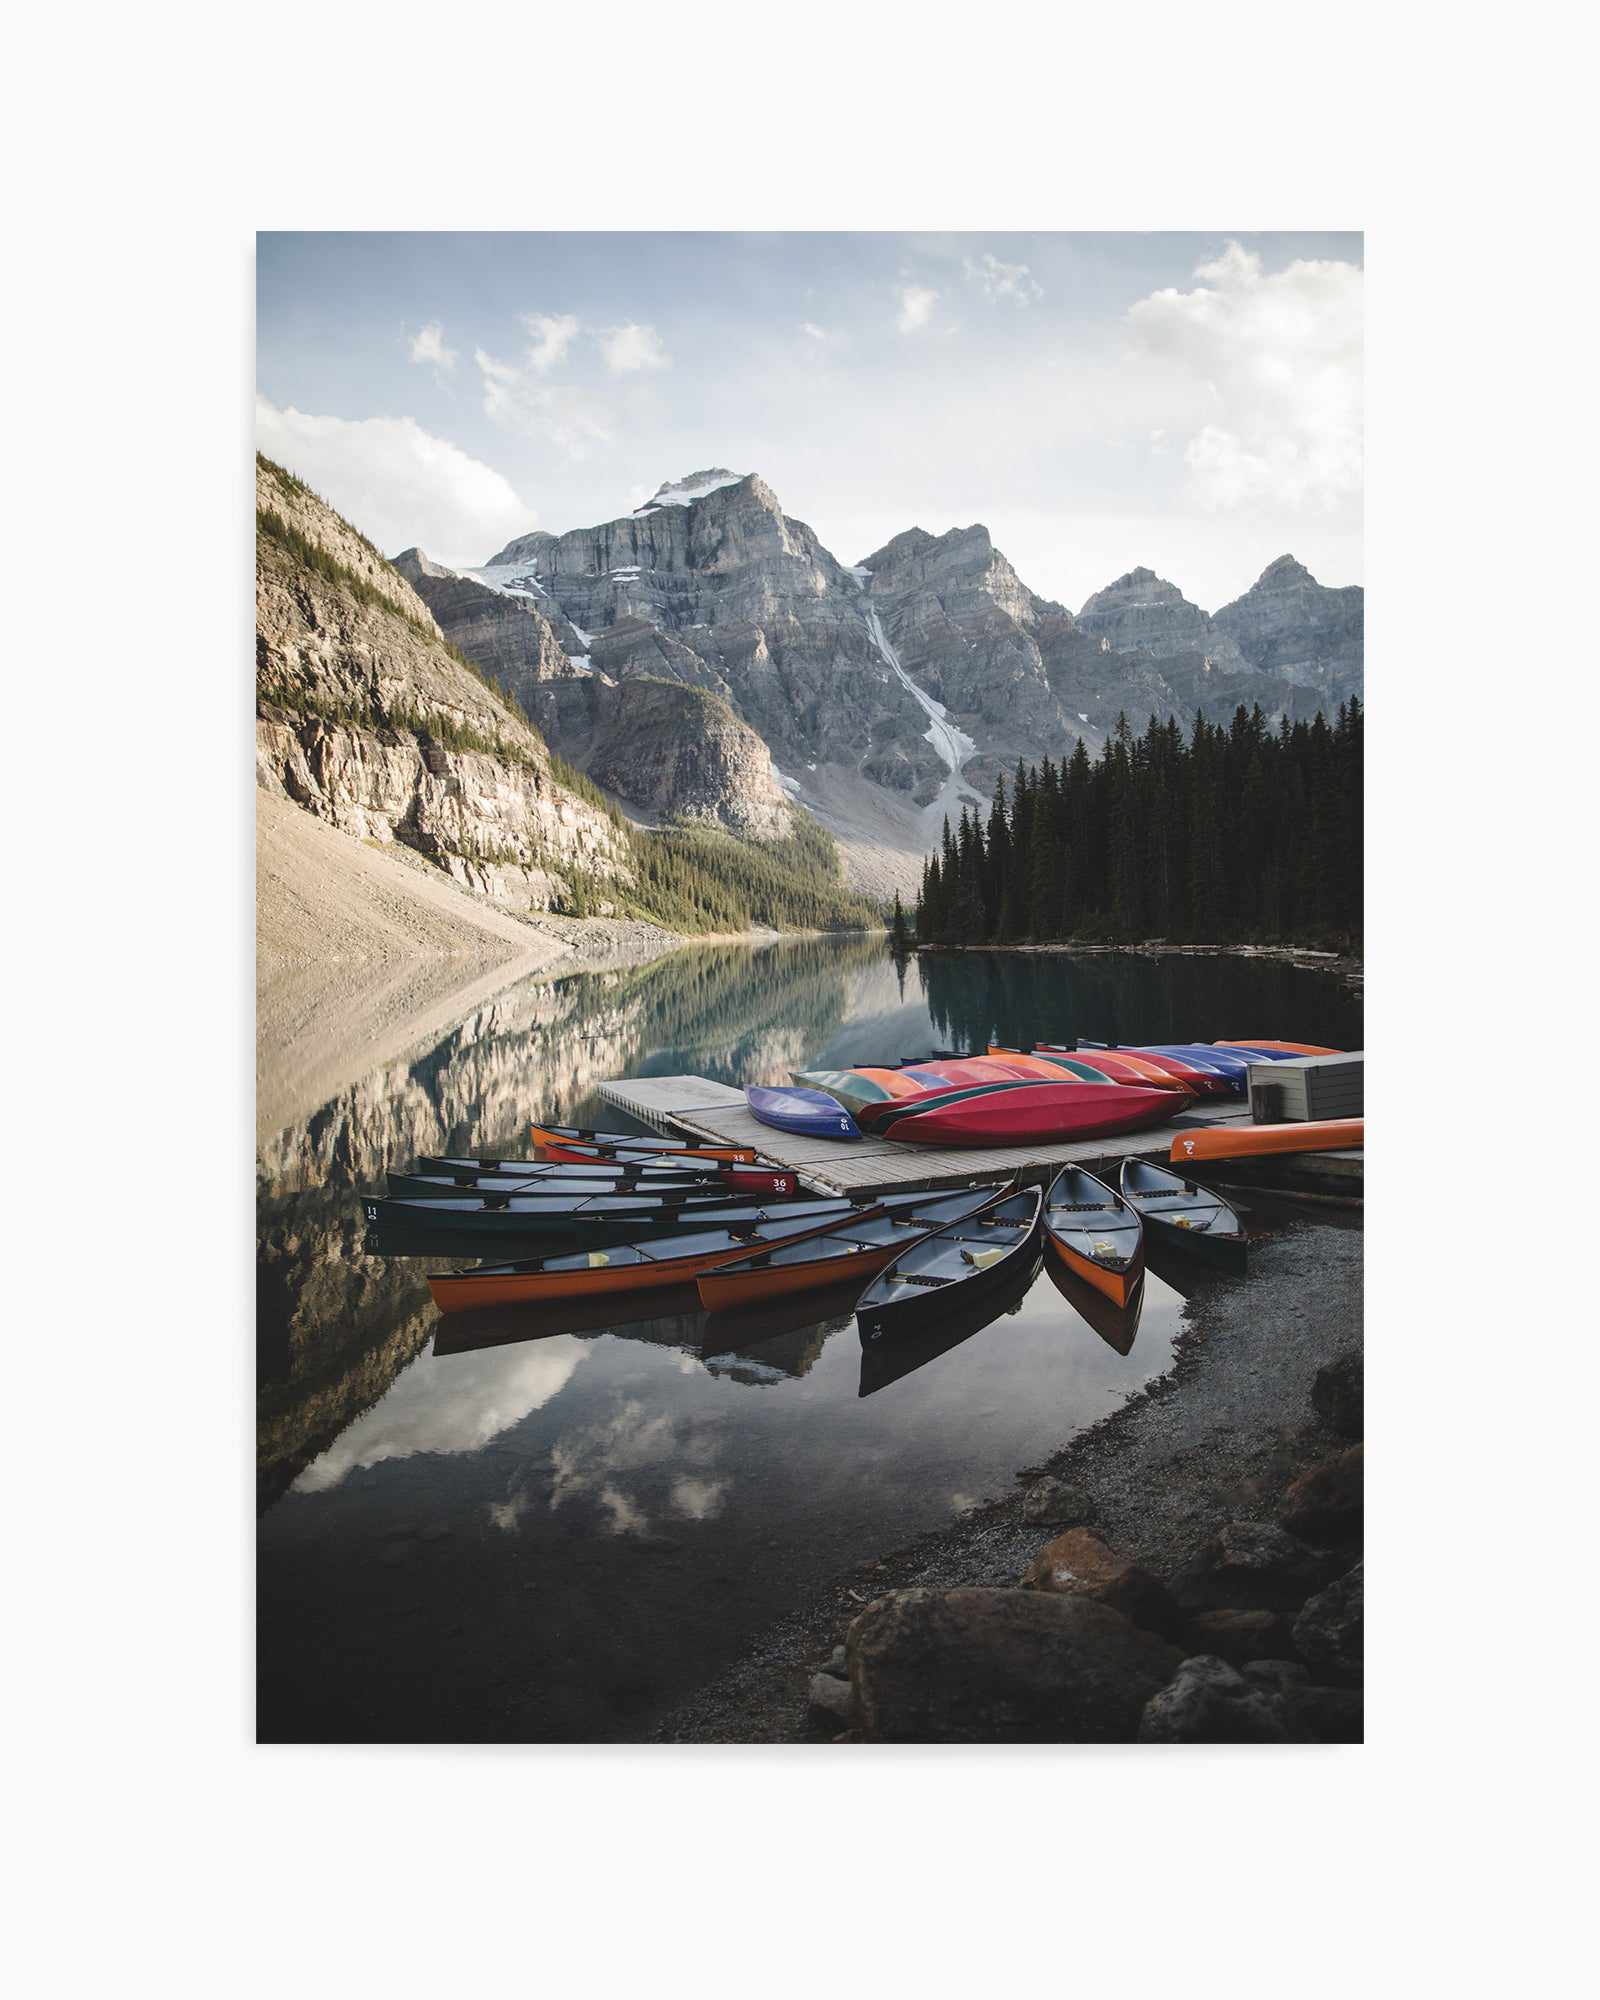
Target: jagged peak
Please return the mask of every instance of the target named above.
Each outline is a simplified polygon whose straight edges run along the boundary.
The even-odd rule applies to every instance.
[[[527,561],[545,548],[554,545],[559,538],[548,531],[532,531],[514,539],[489,558],[481,567],[493,568]]]
[[[412,546],[392,558],[392,566],[409,579],[418,574],[433,577],[456,577],[460,572],[435,562],[418,546]]]
[[[647,503],[648,509],[672,505],[690,505],[716,491],[741,484],[746,480],[757,478],[753,473],[739,474],[725,467],[713,467],[690,473],[679,479],[664,481]]]
[[[1179,588],[1146,566],[1139,566],[1125,573],[1089,597],[1082,606],[1080,617],[1091,616],[1098,610],[1135,604],[1175,604],[1188,602]]]
[[[1254,591],[1288,587],[1303,583],[1316,584],[1317,580],[1308,569],[1290,554],[1284,554],[1269,564],[1253,586]]]

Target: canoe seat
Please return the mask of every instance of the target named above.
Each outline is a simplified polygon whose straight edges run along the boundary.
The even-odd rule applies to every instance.
[[[1078,1203],[1056,1203],[1050,1208],[1049,1213],[1077,1213],[1093,1211],[1102,1212],[1114,1212],[1111,1204],[1100,1202],[1082,1202]]]
[[[917,1274],[893,1273],[889,1282],[900,1284],[914,1285],[929,1288],[941,1288],[949,1281],[942,1278]]]

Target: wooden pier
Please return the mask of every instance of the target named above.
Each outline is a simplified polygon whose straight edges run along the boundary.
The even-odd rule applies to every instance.
[[[1187,1114],[1162,1127],[1111,1137],[1014,1147],[939,1148],[897,1143],[867,1134],[859,1142],[809,1138],[779,1131],[756,1120],[740,1091],[695,1075],[605,1081],[596,1086],[603,1101],[669,1137],[751,1146],[828,1193],[865,1197],[901,1190],[935,1189],[1019,1174],[1026,1180],[1048,1180],[1063,1163],[1119,1165],[1126,1156],[1167,1161],[1172,1139],[1196,1128],[1250,1122],[1249,1106],[1241,1099]],[[1279,1156],[1301,1179],[1309,1175],[1336,1191],[1360,1198],[1363,1182],[1361,1151]],[[1225,1182],[1236,1166],[1262,1166],[1264,1161],[1210,1163],[1208,1177]]]

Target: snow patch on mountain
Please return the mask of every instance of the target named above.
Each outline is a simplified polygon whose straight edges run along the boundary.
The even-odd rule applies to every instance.
[[[661,507],[691,504],[715,491],[738,484],[745,475],[734,474],[723,468],[713,468],[704,472],[691,475],[686,480],[664,483],[652,497],[651,502],[634,517],[639,518]]]

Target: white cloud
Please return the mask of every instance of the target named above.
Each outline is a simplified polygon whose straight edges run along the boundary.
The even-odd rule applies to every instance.
[[[669,359],[655,327],[644,324],[631,323],[605,330],[598,336],[607,367],[617,374],[664,368],[669,365]]]
[[[1203,399],[1184,450],[1191,481],[1204,506],[1224,511],[1259,505],[1332,509],[1359,497],[1362,481],[1363,421],[1362,367],[1363,275],[1359,265],[1336,260],[1300,260],[1269,276],[1259,255],[1230,242],[1219,256],[1197,268],[1195,290],[1163,289],[1137,302],[1128,314],[1134,337],[1147,356],[1187,380]]]
[[[917,332],[928,325],[939,294],[935,290],[913,285],[898,287],[896,294],[900,308],[897,319],[898,330],[904,333]]]
[[[610,414],[605,405],[588,392],[573,386],[547,384],[541,379],[545,368],[531,348],[524,364],[502,361],[480,348],[473,353],[483,391],[483,409],[488,416],[505,427],[553,445],[574,460],[583,460],[595,447],[611,440]]]
[[[825,343],[829,340],[830,336],[827,330],[818,324],[805,320],[801,325],[801,331],[812,340],[819,343]]]
[[[459,356],[456,351],[445,346],[442,325],[436,321],[426,325],[409,341],[409,356],[413,363],[431,365],[444,372],[453,372]]]
[[[300,476],[389,555],[415,543],[448,565],[463,566],[482,561],[486,551],[536,524],[536,516],[501,474],[453,444],[424,430],[409,416],[353,420],[279,408],[258,395],[256,406],[257,444],[262,451]]]
[[[1023,263],[1009,264],[985,252],[979,259],[965,259],[965,270],[968,278],[979,284],[986,296],[993,301],[1002,301],[1025,307],[1044,296],[1043,289],[1031,275],[1030,267]]]
[[[691,1520],[711,1519],[721,1511],[728,1482],[724,1480],[713,1481],[686,1477],[675,1480],[670,1491],[670,1504],[677,1513]]]
[[[527,356],[527,363],[535,372],[543,373],[561,362],[580,329],[580,323],[576,316],[568,314],[529,314],[522,315],[522,321],[532,340]]]
[[[416,1454],[474,1452],[551,1400],[567,1385],[587,1349],[571,1335],[556,1335],[532,1348],[486,1350],[445,1359],[422,1358],[403,1371],[380,1401],[351,1424],[328,1451],[313,1461],[294,1482],[296,1491],[322,1491],[339,1485],[353,1470]],[[514,1517],[497,1525],[513,1526]]]

